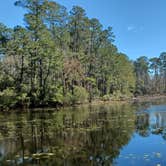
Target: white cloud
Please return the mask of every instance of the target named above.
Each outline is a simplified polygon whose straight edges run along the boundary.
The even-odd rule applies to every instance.
[[[144,29],[144,27],[142,26],[137,27],[133,25],[129,25],[127,28],[127,31],[130,32],[137,32],[145,30]]]
[[[128,26],[127,29],[129,31],[135,31],[136,29],[136,27],[134,26]]]

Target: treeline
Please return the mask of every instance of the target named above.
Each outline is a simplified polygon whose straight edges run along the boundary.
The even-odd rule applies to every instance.
[[[20,0],[15,2],[16,6],[25,8],[27,12],[24,16],[25,23],[25,27],[17,26],[12,29],[7,27],[3,24],[0,24],[0,54],[1,58],[0,65],[0,104],[2,108],[17,106],[23,106],[30,107],[47,105],[68,104],[73,104],[88,101],[90,102],[94,99],[99,98],[104,100],[115,99],[121,99],[133,96],[135,94],[164,93],[166,90],[166,71],[165,62],[166,56],[164,53],[158,58],[150,59],[150,67],[147,58],[142,57],[133,63],[125,54],[118,52],[117,48],[113,43],[115,38],[111,27],[104,29],[98,19],[87,17],[84,9],[78,6],[73,6],[72,10],[68,12],[65,7],[51,0]],[[160,65],[154,63],[156,59],[160,61]]]
[[[148,59],[147,57],[143,56],[137,59],[134,63],[135,70],[136,76],[136,84],[135,95],[146,95],[161,94],[165,94],[166,92],[166,52],[162,52],[159,57],[156,57]]]

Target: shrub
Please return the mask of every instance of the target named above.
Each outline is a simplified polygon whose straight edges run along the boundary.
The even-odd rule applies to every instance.
[[[107,94],[106,96],[105,94],[102,98],[103,101],[109,101],[110,100],[110,96]]]
[[[114,100],[125,100],[130,98],[133,97],[132,93],[128,92],[127,92],[124,94],[119,90],[115,91],[114,92],[111,96],[111,99]]]
[[[117,90],[116,92],[115,90],[111,96],[111,99],[114,100],[121,100],[123,96],[121,92],[119,91],[121,90]]]
[[[71,93],[68,92],[64,97],[63,100],[63,104],[71,105],[74,101],[73,102],[73,97]]]
[[[16,98],[16,94],[13,88],[8,88],[6,89],[1,92],[0,93],[0,107],[3,109],[7,109],[15,106],[18,101],[17,96]]]
[[[51,95],[50,93],[48,101],[50,101],[54,103],[58,103],[62,104],[64,99],[63,95],[63,91],[62,87],[54,86],[56,87],[51,86],[53,87],[51,90]]]
[[[88,93],[85,88],[77,86],[74,87],[74,92],[73,99],[75,103],[85,103],[83,102],[87,101],[88,97]]]
[[[71,92],[69,92],[65,95],[64,100],[64,102],[62,103],[70,105],[70,104],[81,103],[85,103],[83,102],[87,101],[88,97],[88,93],[85,88],[77,86],[74,86],[74,93],[72,96]]]
[[[18,104],[25,108],[28,108],[30,104],[30,97],[27,96],[27,93],[22,93],[24,92],[20,93],[18,97],[17,96],[18,102]]]

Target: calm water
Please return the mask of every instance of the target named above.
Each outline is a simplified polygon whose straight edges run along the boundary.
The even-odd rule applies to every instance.
[[[21,113],[16,112],[10,113],[0,113],[0,165],[5,166],[21,166],[19,165],[33,166],[108,166],[116,165],[121,166],[162,166],[166,165],[166,102],[160,101],[155,103],[129,104],[116,104],[112,106],[107,105],[95,106],[87,106],[80,108],[67,108],[57,112],[48,110],[32,111]]]

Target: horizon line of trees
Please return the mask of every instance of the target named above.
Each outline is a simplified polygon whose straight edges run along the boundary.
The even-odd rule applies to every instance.
[[[12,28],[6,27],[2,22],[0,25],[0,55],[1,59],[0,64],[0,104],[2,108],[17,106],[33,106],[65,104],[72,104],[87,101],[91,102],[93,99],[100,98],[104,100],[115,99],[120,99],[137,95],[164,93],[166,92],[166,53],[162,53],[159,58],[156,57],[149,60],[145,57],[140,57],[134,62],[129,59],[124,53],[120,53],[114,43],[115,37],[112,31],[112,27],[104,28],[97,18],[88,18],[84,9],[78,6],[73,6],[70,12],[63,6],[52,0],[19,0],[15,2],[16,6],[24,8],[27,12],[24,16],[25,23],[25,27],[19,26]]]
[[[166,94],[166,52],[162,52],[159,57],[147,58],[146,56],[142,56],[140,57],[135,61],[134,62],[135,71],[136,75],[136,85],[135,94],[141,95],[150,94]]]

